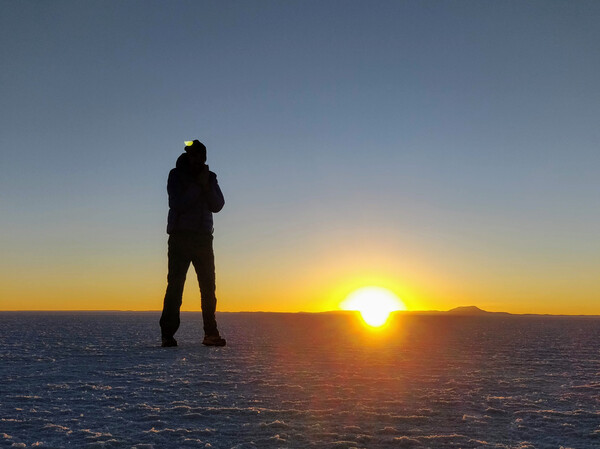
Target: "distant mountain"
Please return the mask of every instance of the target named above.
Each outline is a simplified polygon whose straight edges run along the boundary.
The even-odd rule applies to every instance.
[[[478,315],[490,313],[481,309],[476,306],[462,306],[451,309],[447,313],[453,314],[468,315]]]
[[[452,309],[447,312],[448,314],[459,315],[470,315],[468,316],[477,315],[511,315],[506,312],[489,312],[481,309],[475,306],[462,306],[458,307]]]

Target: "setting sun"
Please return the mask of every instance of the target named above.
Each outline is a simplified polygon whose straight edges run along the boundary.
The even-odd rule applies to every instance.
[[[341,310],[352,310],[359,311],[363,319],[369,326],[378,327],[385,324],[391,312],[401,310],[406,310],[404,303],[390,290],[380,287],[374,287],[370,286],[361,288],[351,293],[340,305]]]

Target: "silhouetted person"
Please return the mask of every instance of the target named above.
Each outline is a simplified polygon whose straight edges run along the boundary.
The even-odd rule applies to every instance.
[[[186,275],[191,262],[196,272],[201,294],[201,303],[205,336],[202,343],[209,346],[225,346],[226,340],[220,337],[215,317],[216,304],[215,287],[215,271],[213,247],[213,213],[219,212],[224,207],[224,198],[217,182],[216,174],[210,171],[206,163],[206,147],[195,139],[178,158],[175,168],[170,171],[167,188],[169,199],[169,209],[167,231],[169,235],[168,244],[168,283],[164,300],[163,311],[160,320],[163,347],[178,346],[174,336],[180,325],[180,310]]]

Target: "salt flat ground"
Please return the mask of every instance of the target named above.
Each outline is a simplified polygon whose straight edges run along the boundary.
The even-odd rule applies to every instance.
[[[158,313],[0,313],[0,447],[254,448],[600,448],[600,318],[395,316],[385,332],[369,332],[354,315],[229,313],[217,315],[221,329],[229,344],[223,348],[201,347],[201,314],[183,313],[178,348],[159,348]]]

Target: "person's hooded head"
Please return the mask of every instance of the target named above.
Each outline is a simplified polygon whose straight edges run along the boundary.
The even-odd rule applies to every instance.
[[[198,140],[195,140],[186,142],[185,150],[188,160],[193,171],[197,171],[205,164],[207,157],[207,153],[206,146]]]

